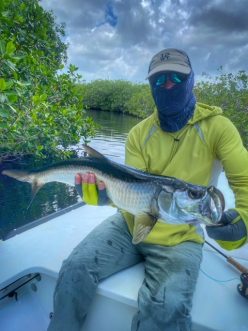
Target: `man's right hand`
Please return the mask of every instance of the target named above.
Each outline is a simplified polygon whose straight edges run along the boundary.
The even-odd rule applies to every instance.
[[[96,177],[94,173],[90,173],[82,174],[78,173],[75,177],[75,187],[78,193],[86,204],[93,205],[107,205],[111,202],[110,201],[107,195],[105,183],[101,181],[97,181]]]

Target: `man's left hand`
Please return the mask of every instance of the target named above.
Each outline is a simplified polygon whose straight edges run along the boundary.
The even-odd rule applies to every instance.
[[[217,241],[219,245],[225,249],[229,250],[236,249],[242,246],[246,242],[247,236],[247,231],[246,226],[244,222],[236,210],[232,209],[228,209],[230,210],[225,211],[222,216],[220,222],[219,220],[219,225],[211,226],[206,226],[206,230],[209,237]]]
[[[75,187],[78,193],[81,197],[84,202],[90,205],[95,205],[99,206],[108,205],[110,204],[110,200],[108,197],[106,189],[105,183],[101,181],[97,181],[96,177],[94,173],[88,173],[82,174],[78,173],[75,177]]]

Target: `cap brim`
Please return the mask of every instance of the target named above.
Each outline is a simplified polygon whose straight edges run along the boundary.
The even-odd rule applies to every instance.
[[[163,63],[163,65],[158,66],[151,71],[148,75],[147,78],[149,78],[153,75],[159,72],[164,71],[173,71],[178,72],[184,74],[190,74],[191,70],[192,69],[188,66],[179,64],[166,63]]]

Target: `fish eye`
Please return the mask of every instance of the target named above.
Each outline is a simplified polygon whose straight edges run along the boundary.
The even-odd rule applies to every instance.
[[[204,198],[202,197],[206,194],[205,193],[204,191],[197,191],[189,190],[187,191],[188,193],[189,198],[194,199],[199,199]]]

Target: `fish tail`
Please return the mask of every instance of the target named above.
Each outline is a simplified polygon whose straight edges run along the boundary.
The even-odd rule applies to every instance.
[[[25,171],[21,170],[15,170],[7,169],[9,170],[4,170],[3,169],[2,174],[18,180],[23,182],[27,182],[32,183],[34,175],[33,177],[30,172]]]
[[[43,186],[46,183],[44,183],[40,180],[38,176],[33,173],[25,171],[19,170],[13,170],[9,169],[11,170],[4,170],[3,169],[2,174],[23,182],[28,182],[32,187],[32,198],[29,204],[28,209],[32,203],[33,202],[35,197],[38,192]]]

